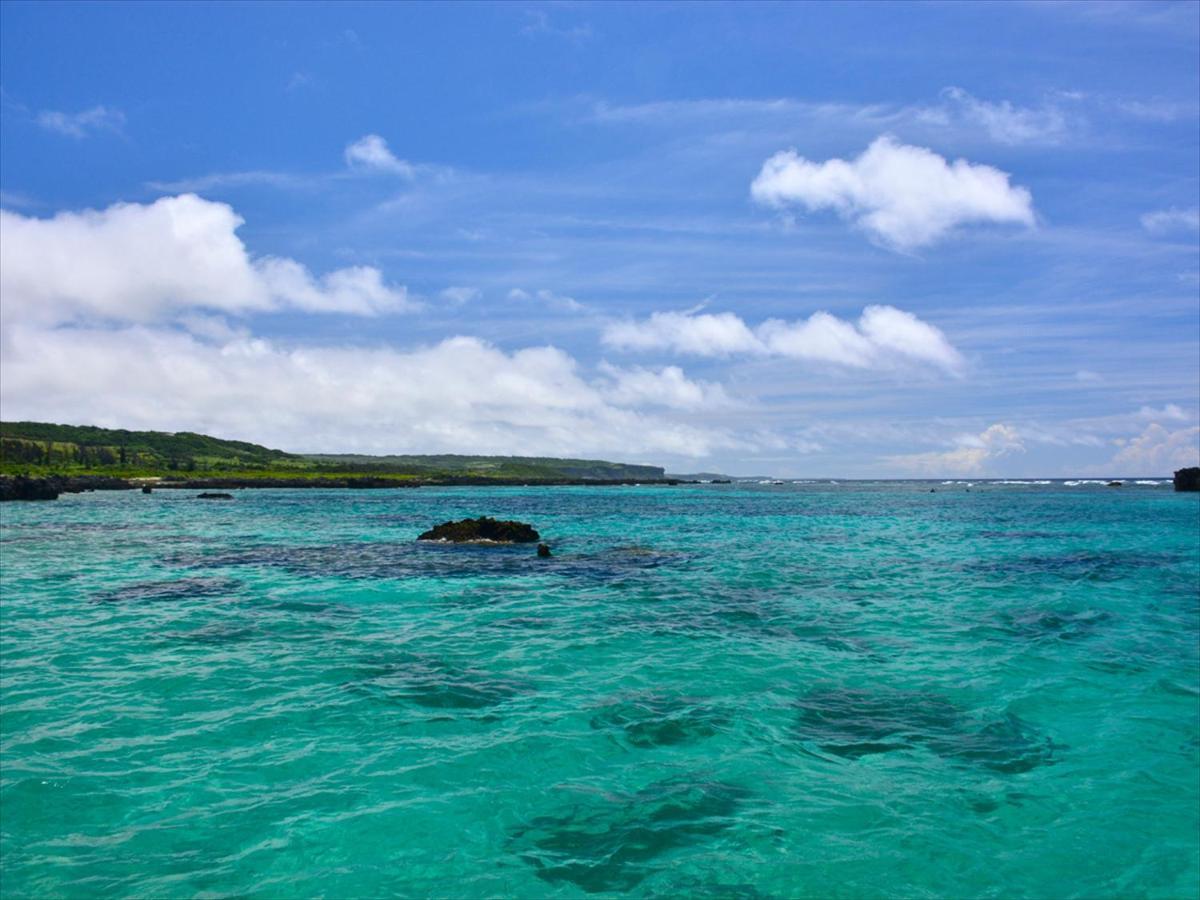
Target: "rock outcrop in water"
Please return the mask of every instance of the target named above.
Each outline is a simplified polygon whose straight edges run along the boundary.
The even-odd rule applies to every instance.
[[[1200,467],[1189,467],[1175,471],[1173,476],[1174,490],[1177,491],[1200,492]]]
[[[233,500],[234,498],[232,494],[220,492],[204,492],[197,495],[197,499],[214,500]]]
[[[132,486],[123,479],[105,476],[75,476],[53,475],[38,477],[23,475],[0,476],[0,501],[17,500],[53,500],[63,493],[79,493],[95,490],[119,490],[128,489]]]
[[[0,500],[54,500],[58,498],[61,488],[49,479],[30,478],[26,476],[17,476],[0,480]]]
[[[540,534],[528,524],[515,521],[503,521],[484,516],[476,519],[466,519],[459,521],[448,521],[429,530],[418,536],[418,541],[443,541],[455,543],[480,542],[499,543],[532,543],[540,541]]]

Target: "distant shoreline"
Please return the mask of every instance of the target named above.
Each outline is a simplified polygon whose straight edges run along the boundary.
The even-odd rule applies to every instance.
[[[460,476],[403,479],[367,476],[270,478],[211,477],[179,480],[82,475],[51,475],[44,476],[0,476],[0,501],[55,499],[61,494],[97,491],[160,490],[260,489],[356,489],[369,490],[467,486],[519,487],[673,485],[697,483],[678,479],[591,479],[569,478],[529,479],[501,477]]]

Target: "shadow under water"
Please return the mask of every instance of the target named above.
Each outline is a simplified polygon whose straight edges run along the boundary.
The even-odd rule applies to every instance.
[[[609,731],[620,740],[638,748],[670,746],[694,742],[714,735],[731,720],[729,715],[722,710],[707,705],[700,699],[644,692],[602,708],[590,719],[592,729]]]
[[[455,667],[435,657],[412,655],[404,655],[398,658],[372,662],[356,668],[355,677],[344,685],[348,690],[373,699],[388,703],[411,704],[429,709],[444,710],[476,710],[493,707],[520,696],[534,693],[533,685],[523,680],[494,675],[477,669]]]
[[[748,792],[737,786],[719,782],[670,780],[655,783],[631,795],[584,793],[570,811],[564,815],[539,817],[513,831],[510,843],[521,858],[536,869],[537,877],[549,883],[568,882],[589,893],[630,891],[655,871],[654,860],[672,850],[703,843],[731,827]]]
[[[139,582],[93,595],[92,600],[99,603],[151,602],[176,601],[232,595],[241,587],[241,583],[233,579],[221,578],[185,578],[181,579]]]
[[[304,546],[257,545],[235,549],[170,554],[164,561],[175,566],[204,569],[246,566],[282,569],[296,575],[361,579],[508,577],[524,575],[547,575],[590,583],[604,583],[669,565],[677,565],[687,560],[686,554],[662,552],[642,547],[615,547],[592,553],[561,552],[559,544],[553,544],[555,555],[548,559],[538,558],[529,546],[454,544],[406,541],[402,542],[368,542]]]
[[[959,708],[941,696],[921,692],[839,689],[811,693],[797,703],[796,732],[801,739],[815,744],[822,752],[853,760],[867,755],[923,748],[953,762],[976,765],[1005,774],[1021,773],[1053,762],[1053,751],[1060,748],[1010,712],[1000,719],[980,725],[965,715]]]

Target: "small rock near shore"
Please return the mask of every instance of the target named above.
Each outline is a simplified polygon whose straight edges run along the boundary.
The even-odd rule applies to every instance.
[[[217,492],[204,492],[197,495],[197,499],[216,500],[234,500],[233,494]]]
[[[547,544],[543,543],[539,543],[537,549],[537,556],[540,558],[548,558],[552,556],[551,550]]]
[[[479,518],[445,522],[419,535],[417,539],[425,541],[444,541],[456,543],[473,542],[514,543],[532,543],[540,540],[540,534],[528,524],[515,521],[503,521],[484,516]]]

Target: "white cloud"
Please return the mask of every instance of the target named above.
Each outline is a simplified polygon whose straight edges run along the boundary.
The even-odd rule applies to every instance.
[[[1142,406],[1135,415],[1138,419],[1153,421],[1188,421],[1190,416],[1177,404],[1168,403],[1160,409],[1147,406]]]
[[[1200,230],[1200,208],[1183,209],[1173,208],[1146,213],[1140,217],[1142,227],[1153,234],[1165,234],[1175,232],[1195,231]]]
[[[444,289],[440,292],[439,296],[447,303],[454,306],[459,306],[477,300],[482,296],[482,292],[478,288],[466,286],[452,286]]]
[[[752,196],[760,203],[777,207],[799,204],[811,211],[832,209],[884,244],[898,250],[910,250],[939,241],[958,226],[970,223],[1010,223],[1033,227],[1035,221],[1031,195],[1027,189],[1010,185],[1009,175],[993,167],[956,160],[952,163],[928,149],[899,143],[887,135],[878,138],[855,160],[831,159],[824,162],[809,161],[793,150],[779,152],[766,161],[751,187]]]
[[[953,374],[961,374],[966,362],[940,330],[905,311],[883,305],[868,306],[856,323],[840,319],[824,311],[794,321],[768,320],[753,329],[733,313],[654,313],[646,320],[631,320],[609,324],[603,332],[602,341],[613,348],[640,351],[663,349],[696,356],[721,357],[742,354],[777,356],[856,368],[885,368],[904,361],[931,365]]]
[[[1141,434],[1128,441],[1122,439],[1115,442],[1122,447],[1112,459],[1110,474],[1155,476],[1168,475],[1177,468],[1200,465],[1200,426],[1184,427],[1172,431],[1153,421]]]
[[[744,353],[760,353],[764,351],[763,343],[738,316],[732,313],[702,314],[667,312],[657,312],[644,320],[612,323],[605,328],[602,337],[603,343],[618,349],[637,350],[669,349],[680,353],[702,356],[725,356]]]
[[[406,352],[384,347],[291,347],[241,334],[222,335],[219,328],[206,329],[216,340],[202,339],[177,329],[158,326],[46,328],[21,324],[13,327],[11,346],[0,361],[0,401],[7,416],[141,428],[198,430],[298,450],[594,455],[652,459],[661,453],[696,458],[721,447],[744,446],[724,433],[636,409],[644,401],[684,409],[697,389],[702,401],[708,388],[696,388],[677,370],[652,373],[606,369],[601,378],[585,378],[573,358],[554,347],[536,347],[508,353],[475,338],[458,337]]]
[[[268,170],[250,170],[237,172],[217,173],[165,181],[159,180],[146,181],[145,187],[152,191],[171,194],[182,193],[201,193],[229,188],[237,188],[249,186],[266,186],[286,190],[296,190],[315,187],[318,180],[312,177]]]
[[[1025,452],[1025,447],[1017,430],[1008,424],[996,423],[977,435],[962,435],[955,440],[955,447],[947,451],[903,455],[887,457],[886,462],[908,473],[936,477],[955,475],[978,475],[987,471],[989,464],[1010,454]]]
[[[1020,107],[1006,100],[995,102],[978,99],[959,87],[949,87],[942,92],[951,112],[970,124],[980,127],[995,141],[1010,145],[1033,144],[1059,144],[1071,134],[1072,118],[1058,105],[1048,104],[1038,107]]]
[[[369,134],[348,145],[344,152],[345,161],[352,170],[367,172],[379,172],[396,174],[411,178],[414,174],[414,167],[409,163],[396,157],[390,150],[385,140],[379,135]]]
[[[36,118],[37,124],[46,129],[76,139],[82,139],[101,130],[121,134],[125,121],[125,114],[119,110],[99,105],[81,112],[70,113],[48,110],[40,112]]]
[[[540,289],[532,293],[521,288],[512,288],[507,295],[508,300],[518,302],[530,302],[535,300],[545,307],[567,312],[583,312],[588,308],[572,297],[558,294],[546,289]]]
[[[600,371],[613,380],[611,386],[605,390],[605,396],[615,403],[630,406],[651,405],[687,410],[697,410],[731,406],[732,402],[720,385],[707,382],[690,380],[678,366],[670,366],[654,369],[640,367],[622,368],[601,362]]]
[[[403,311],[411,307],[404,288],[385,285],[378,270],[365,267],[344,268],[316,278],[298,261],[280,258],[252,258],[235,232],[243,221],[230,206],[188,194],[162,198],[150,204],[121,203],[100,211],[64,212],[43,220],[0,209],[0,290],[3,320],[51,324],[89,319],[135,322],[163,321],[186,310],[203,309],[231,314],[293,307],[313,311],[368,315]]]

